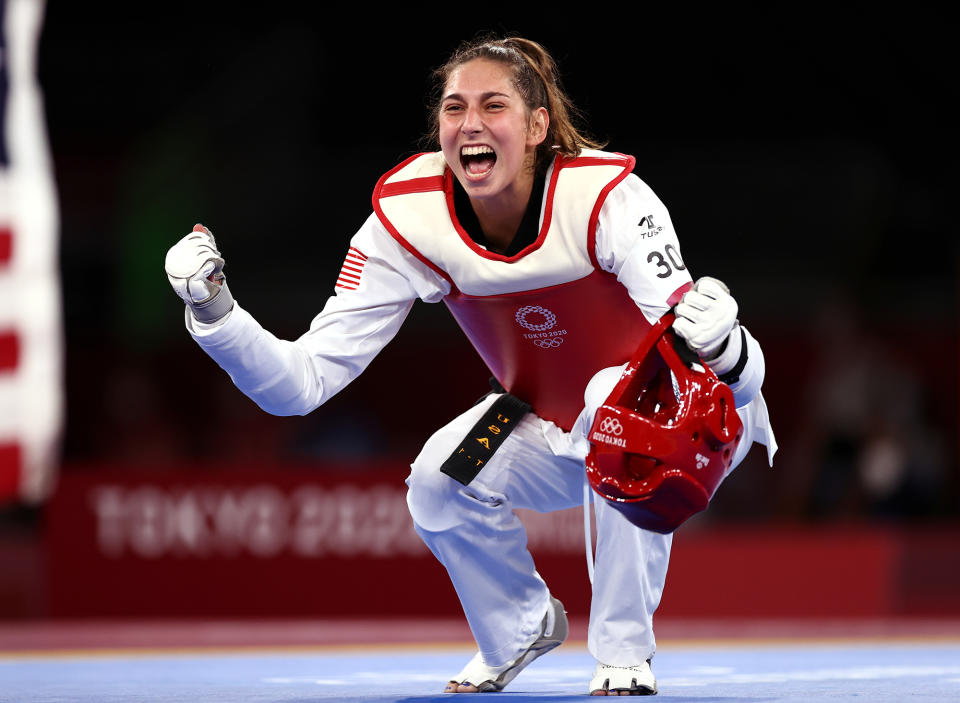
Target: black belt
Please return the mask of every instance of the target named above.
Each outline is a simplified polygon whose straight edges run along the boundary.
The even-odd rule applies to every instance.
[[[476,476],[497,450],[523,417],[532,409],[530,405],[506,392],[495,401],[468,433],[459,445],[441,466],[440,471],[464,485],[468,485]]]

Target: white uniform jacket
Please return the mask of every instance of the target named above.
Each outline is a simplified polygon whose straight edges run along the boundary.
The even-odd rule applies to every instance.
[[[483,249],[466,235],[453,212],[450,174],[440,153],[417,155],[383,176],[374,195],[374,212],[354,236],[334,292],[304,335],[294,342],[279,340],[261,327],[239,304],[221,323],[206,327],[187,315],[188,329],[203,349],[228,373],[239,388],[265,410],[278,415],[306,414],[321,405],[364,370],[376,354],[394,337],[416,298],[433,303],[444,299],[499,379],[505,372],[495,366],[498,346],[480,350],[476,333],[457,311],[462,300],[503,298],[552,288],[599,274],[620,283],[649,324],[661,317],[692,283],[667,210],[650,189],[632,173],[633,157],[587,150],[577,159],[553,164],[547,173],[537,241],[510,258]],[[511,316],[515,333],[534,351],[557,351],[536,345],[537,340],[551,340],[552,320],[546,307],[526,304]],[[748,361],[734,389],[738,407],[758,398],[765,365],[758,343],[746,332]],[[772,446],[772,436],[764,409],[755,414]],[[600,359],[592,372],[627,360]],[[626,336],[622,327],[608,331],[610,339]],[[581,305],[581,316],[596,314],[588,305]],[[509,390],[518,377],[500,378]],[[577,383],[580,402],[586,384]],[[569,421],[557,422],[569,431]],[[568,334],[562,342],[572,348]]]

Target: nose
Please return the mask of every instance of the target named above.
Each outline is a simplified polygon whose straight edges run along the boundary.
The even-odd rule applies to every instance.
[[[483,123],[479,111],[471,107],[466,110],[461,128],[464,134],[475,134],[483,130]]]

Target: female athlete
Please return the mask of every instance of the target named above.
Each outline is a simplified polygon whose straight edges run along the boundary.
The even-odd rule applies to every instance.
[[[567,633],[566,613],[535,569],[515,507],[549,511],[576,506],[582,502],[588,427],[632,352],[654,322],[676,305],[675,332],[719,375],[736,370],[729,382],[745,432],[732,463],[738,464],[754,440],[775,447],[760,387],[765,369],[759,345],[737,322],[737,304],[720,281],[704,277],[694,284],[685,266],[667,209],[633,172],[634,158],[603,151],[573,125],[573,107],[559,84],[555,62],[542,46],[523,38],[482,39],[461,46],[435,75],[438,90],[430,132],[440,150],[411,157],[383,176],[374,190],[372,214],[352,239],[344,270],[325,306],[304,335],[294,342],[275,339],[233,300],[222,273],[223,260],[209,231],[200,225],[168,251],[165,272],[187,307],[186,325],[198,344],[226,370],[239,388],[268,412],[285,415],[310,413],[356,377],[396,333],[415,300],[444,301],[502,387],[433,435],[411,466],[407,501],[416,531],[448,571],[480,650],[444,689],[451,693],[501,690],[532,660],[562,643]],[[672,537],[639,529],[603,501],[596,501],[597,545],[588,645],[598,665],[587,690],[594,695],[639,695],[657,693],[650,663],[656,649],[651,620],[662,594]]]

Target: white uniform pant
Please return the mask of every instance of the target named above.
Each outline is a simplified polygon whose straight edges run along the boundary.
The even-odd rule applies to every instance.
[[[586,434],[596,408],[619,377],[619,368],[599,373],[587,391],[587,407],[570,434],[529,412],[467,487],[438,470],[497,397],[492,395],[433,434],[411,467],[407,500],[417,533],[448,571],[486,665],[497,667],[512,661],[536,639],[549,601],[548,587],[538,573],[528,549],[525,529],[513,509],[525,508],[546,512],[582,505],[585,476]],[[629,666],[648,660],[656,651],[652,620],[664,587],[672,536],[641,530],[603,500],[595,500],[597,539],[593,591],[588,634],[588,649],[597,660],[610,665]],[[732,465],[739,463],[752,441],[744,408],[741,412],[746,432]]]

